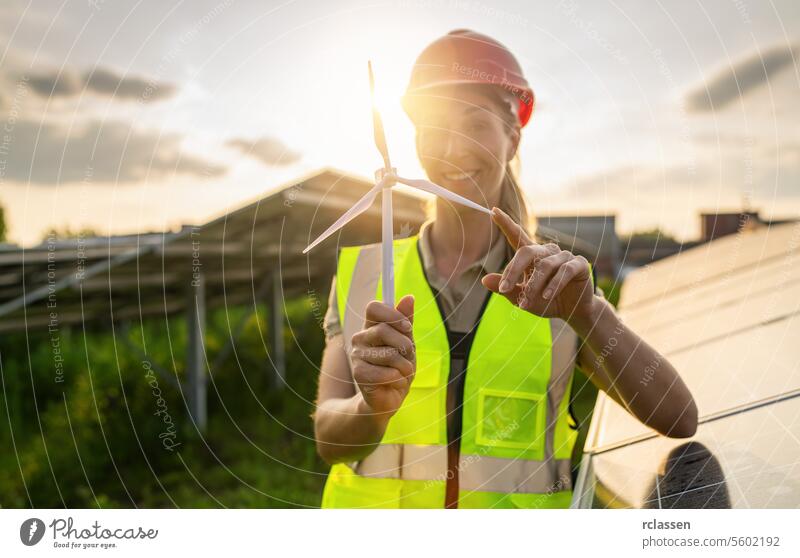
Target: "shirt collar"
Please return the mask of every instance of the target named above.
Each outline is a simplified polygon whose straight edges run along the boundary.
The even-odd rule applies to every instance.
[[[488,273],[498,273],[502,272],[505,262],[511,257],[510,246],[502,234],[496,227],[491,230],[496,235],[491,246],[484,256],[479,259],[466,268],[465,271],[476,269],[481,269],[481,275]],[[429,220],[424,223],[421,227],[419,237],[419,243],[423,266],[428,277],[438,277],[439,272],[436,268],[431,241],[430,227],[433,221]]]

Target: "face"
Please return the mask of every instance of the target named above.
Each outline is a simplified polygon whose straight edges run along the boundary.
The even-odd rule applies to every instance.
[[[513,158],[519,142],[519,132],[517,126],[509,126],[508,110],[492,97],[476,88],[456,86],[426,101],[416,119],[418,157],[430,180],[477,203],[489,207],[499,204],[501,189],[507,162]],[[473,211],[455,203],[452,208],[457,211]]]

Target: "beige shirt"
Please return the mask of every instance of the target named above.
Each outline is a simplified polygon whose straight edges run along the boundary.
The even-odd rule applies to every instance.
[[[447,326],[452,331],[467,332],[474,326],[488,291],[481,282],[481,278],[488,273],[501,273],[505,262],[511,259],[513,252],[510,246],[496,228],[491,229],[497,236],[484,256],[471,264],[458,276],[444,276],[437,270],[430,237],[430,229],[431,221],[427,221],[421,227],[419,244],[423,267],[430,286],[439,292],[439,299]],[[324,321],[324,328],[327,340],[342,332],[337,303],[336,280],[334,276],[328,307]]]

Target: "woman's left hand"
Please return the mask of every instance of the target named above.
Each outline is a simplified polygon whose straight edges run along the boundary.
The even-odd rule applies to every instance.
[[[550,318],[559,318],[569,322],[589,315],[594,298],[590,267],[586,259],[561,249],[555,244],[539,244],[530,239],[523,229],[499,208],[493,208],[493,219],[516,251],[515,255],[502,274],[494,273],[485,275],[481,282],[490,290],[503,295],[520,308],[539,316]]]

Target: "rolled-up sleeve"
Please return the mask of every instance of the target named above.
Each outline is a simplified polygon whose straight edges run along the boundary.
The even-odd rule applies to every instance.
[[[342,327],[339,316],[336,287],[336,276],[334,276],[332,282],[328,303],[328,306],[324,317],[323,324],[326,340],[330,340],[334,336],[342,333]]]

